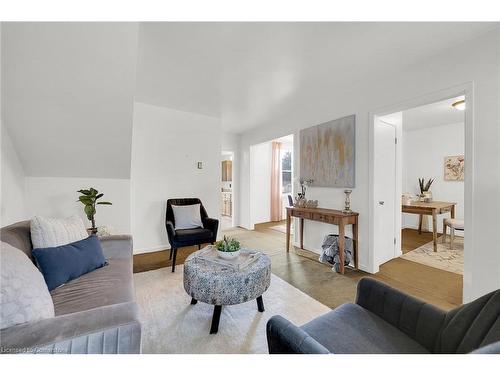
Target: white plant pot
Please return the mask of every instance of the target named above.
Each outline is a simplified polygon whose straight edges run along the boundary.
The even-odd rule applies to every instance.
[[[237,258],[240,254],[241,249],[236,251],[230,252],[226,252],[217,250],[218,255],[220,258],[229,260]]]

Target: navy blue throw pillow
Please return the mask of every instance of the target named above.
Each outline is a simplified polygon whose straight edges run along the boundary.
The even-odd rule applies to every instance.
[[[87,238],[66,245],[48,248],[38,248],[33,250],[32,253],[40,270],[42,273],[49,290],[53,290],[59,286],[68,282],[96,269],[104,266],[106,262],[99,239],[95,236],[91,236]]]

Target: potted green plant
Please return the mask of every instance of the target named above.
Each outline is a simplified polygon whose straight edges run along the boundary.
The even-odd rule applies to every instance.
[[[430,191],[430,187],[435,179],[429,179],[426,184],[424,178],[419,178],[420,196],[421,200],[427,202],[433,201],[432,200],[432,194]]]
[[[95,189],[91,187],[92,188],[86,189],[82,189],[77,192],[82,194],[78,199],[84,206],[84,211],[86,215],[92,226],[90,230],[93,234],[97,233],[97,228],[95,224],[96,205],[112,205],[112,203],[107,201],[97,201],[102,198],[104,194],[99,192]]]
[[[224,259],[234,259],[238,257],[241,251],[241,247],[240,242],[234,239],[224,236],[223,240],[216,242],[215,247],[217,251],[218,256]]]

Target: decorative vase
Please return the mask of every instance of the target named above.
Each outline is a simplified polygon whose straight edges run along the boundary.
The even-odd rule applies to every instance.
[[[239,250],[230,252],[217,250],[217,253],[219,257],[223,259],[230,260],[237,258],[240,254],[241,249]]]
[[[305,207],[307,202],[307,199],[305,197],[299,196],[300,197],[296,198],[295,205],[295,207]]]
[[[413,200],[412,195],[408,193],[404,193],[402,196],[402,204],[405,205],[411,205]]]
[[[423,194],[423,201],[426,202],[432,202],[433,198],[432,196],[432,192],[430,191],[425,191]]]

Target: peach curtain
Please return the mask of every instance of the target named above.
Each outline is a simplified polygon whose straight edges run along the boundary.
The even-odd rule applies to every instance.
[[[281,159],[280,155],[281,147],[281,142],[272,142],[272,150],[271,173],[271,208],[270,217],[271,221],[280,221],[282,218],[282,205],[281,182],[280,184],[281,176]]]

